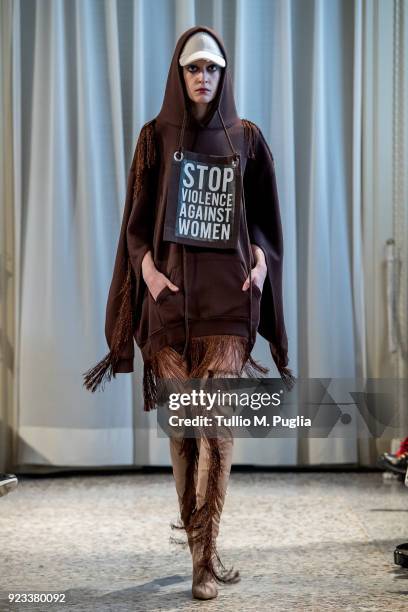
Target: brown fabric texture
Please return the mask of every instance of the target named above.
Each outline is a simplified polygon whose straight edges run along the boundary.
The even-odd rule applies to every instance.
[[[256,375],[268,372],[267,368],[252,361],[251,354],[257,331],[268,341],[272,356],[285,386],[290,389],[296,380],[288,366],[288,343],[284,320],[282,290],[283,238],[273,156],[259,127],[249,120],[241,120],[237,114],[227,53],[220,37],[212,29],[198,25],[183,34],[177,43],[170,67],[162,108],[157,116],[142,127],[129,172],[124,212],[106,309],[105,334],[110,353],[84,374],[84,385],[93,392],[118,373],[134,371],[135,342],[140,350],[144,365],[143,386],[145,411],[154,408],[157,386],[155,356],[167,346],[187,357],[189,373],[204,371],[209,357],[229,353],[231,341],[224,338],[238,337],[243,356],[241,365]],[[232,146],[238,153],[243,186],[243,206],[237,248],[220,251],[184,245],[162,239],[170,170],[174,153],[179,148],[182,131],[185,150],[216,156],[230,155]],[[216,98],[211,104],[204,121],[197,121],[192,114],[178,61],[182,47],[189,36],[199,30],[207,31],[215,37],[227,60],[227,65],[221,76]],[[156,267],[180,288],[176,293],[166,286],[154,301],[142,276],[142,260],[149,249],[152,254]],[[268,270],[262,292],[252,281],[248,292],[240,289],[254,264],[250,244],[257,244],[264,252]],[[220,336],[218,343],[212,344],[210,336]]]

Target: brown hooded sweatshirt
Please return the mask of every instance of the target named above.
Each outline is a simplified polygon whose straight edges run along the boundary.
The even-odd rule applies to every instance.
[[[254,123],[238,118],[234,100],[232,83],[225,46],[219,35],[208,27],[196,26],[185,32],[177,42],[170,68],[162,107],[158,115],[142,127],[129,172],[125,205],[111,284],[107,301],[105,332],[110,351],[98,364],[84,374],[86,387],[92,391],[118,373],[134,371],[134,339],[141,351],[144,363],[144,410],[155,408],[156,393],[155,356],[165,346],[173,347],[188,360],[192,378],[200,378],[210,355],[220,357],[238,337],[242,342],[242,369],[250,374],[269,371],[252,359],[251,354],[257,331],[268,341],[273,359],[287,388],[291,388],[295,379],[288,367],[288,345],[283,312],[282,287],[283,238],[273,156],[260,129]],[[214,232],[213,247],[164,239],[168,198],[178,196],[170,177],[178,163],[174,156],[176,152],[188,155],[217,156],[209,159],[222,161],[232,157],[238,161],[235,190],[242,189],[241,210],[237,209],[234,221],[237,232],[236,246],[227,249],[220,240],[216,223],[200,224]],[[228,63],[221,75],[216,96],[203,122],[196,120],[191,112],[179,57],[186,40],[199,29],[208,32],[216,39]],[[143,278],[141,261],[150,249],[157,268],[180,288],[176,293],[166,286],[154,300]],[[246,292],[241,287],[254,264],[251,244],[258,245],[265,254],[267,273],[262,292],[253,282]],[[201,177],[206,182],[206,167],[204,162]],[[204,201],[200,207],[202,213],[208,208]],[[197,167],[194,186],[198,185]],[[196,190],[195,197],[205,196]],[[214,343],[213,336],[218,336],[219,342]]]

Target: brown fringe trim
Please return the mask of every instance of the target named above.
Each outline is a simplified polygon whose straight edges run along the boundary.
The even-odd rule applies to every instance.
[[[119,293],[122,297],[121,303],[118,316],[112,336],[111,349],[103,359],[83,374],[84,380],[83,385],[89,390],[93,392],[100,386],[103,392],[105,383],[110,381],[112,377],[115,377],[115,369],[120,357],[121,348],[126,344],[133,335],[132,289],[133,285],[133,273],[130,259],[128,259],[128,265],[127,274]]]
[[[186,528],[190,543],[198,547],[201,552],[201,557],[197,569],[196,581],[200,584],[209,574],[217,583],[234,583],[240,581],[239,572],[233,568],[226,569],[219,556],[213,534],[213,522],[215,516],[221,516],[223,504],[223,496],[219,486],[221,475],[221,456],[217,438],[208,438],[211,453],[205,502],[199,510],[195,509]]]
[[[212,335],[192,338],[190,342],[189,352],[191,359],[191,369],[189,375],[192,378],[201,378],[207,375],[207,370],[235,372],[237,376],[242,376],[243,372],[250,377],[259,374],[265,374],[270,370],[254,360],[249,353],[250,346],[247,337],[231,335]]]
[[[133,335],[134,327],[132,298],[133,292],[133,271],[129,256],[127,262],[127,274],[119,295],[122,294],[122,300],[112,336],[112,341],[109,351],[102,360],[83,374],[84,380],[83,385],[89,390],[93,392],[100,386],[104,391],[104,384],[115,377],[115,369],[120,358],[122,348]],[[155,165],[157,156],[154,127],[154,119],[142,127],[138,140],[132,166],[135,172],[135,179],[133,187],[133,199],[139,196],[143,183],[145,170]],[[150,369],[146,366],[144,374],[145,399],[150,410],[155,400],[155,382]]]
[[[192,513],[193,513],[196,506],[195,480],[194,478],[195,472],[198,467],[198,450],[195,438],[183,438],[180,450],[180,456],[184,456],[187,460],[187,465],[185,477],[185,488],[181,505],[181,522],[177,523],[171,523],[171,528],[174,529],[185,530],[190,521]],[[171,537],[170,540],[173,543],[185,545],[184,541]]]
[[[198,547],[203,552],[198,566],[196,579],[197,583],[202,582],[208,574],[213,577],[216,582],[221,583],[234,583],[240,581],[239,572],[232,567],[227,570],[223,564],[217,551],[213,534],[213,521],[215,515],[220,516],[223,504],[223,498],[219,483],[221,475],[221,456],[217,438],[208,438],[211,453],[208,474],[208,481],[204,504],[193,512],[190,520],[186,528],[190,542]]]
[[[284,385],[287,391],[291,390],[295,384],[297,379],[293,374],[291,370],[286,366],[288,365],[282,366],[280,363],[282,360],[279,354],[276,350],[272,342],[269,342],[269,346],[272,357],[276,365]]]
[[[144,364],[143,390],[144,394],[144,411],[149,411],[155,408],[157,401],[157,384],[159,378],[174,378],[181,381],[187,378],[204,378],[207,374],[208,370],[233,372],[239,377],[244,373],[251,378],[267,374],[270,370],[252,358],[250,351],[251,347],[247,338],[242,336],[228,335],[209,335],[211,336],[194,337],[189,339],[187,355],[188,353],[190,364],[189,370],[183,362],[182,357],[173,347],[167,346],[156,354],[153,359],[147,360]]]
[[[144,411],[148,412],[152,410],[156,407],[157,401],[157,383],[155,375],[151,360],[144,363],[143,384],[144,406]]]
[[[135,173],[134,198],[138,197],[142,188],[145,169],[154,166],[157,157],[156,148],[154,126],[154,119],[144,125],[140,133],[136,148],[135,157]]]
[[[286,389],[289,391],[292,389],[296,382],[297,378],[295,377],[290,369],[286,367],[278,367],[279,372]]]
[[[242,119],[242,124],[244,128],[244,137],[246,141],[247,141],[249,145],[248,150],[248,157],[254,160],[255,156],[255,147],[257,128],[256,124],[246,119]]]

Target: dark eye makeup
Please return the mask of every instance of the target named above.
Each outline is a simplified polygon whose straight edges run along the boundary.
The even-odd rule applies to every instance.
[[[189,72],[193,73],[197,72],[198,68],[199,67],[195,64],[193,63],[186,66],[186,67]],[[219,68],[217,64],[210,64],[207,66],[207,70],[210,72],[216,72],[218,69]]]

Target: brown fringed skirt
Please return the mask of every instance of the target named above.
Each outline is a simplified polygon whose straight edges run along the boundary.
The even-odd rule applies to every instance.
[[[222,437],[203,437],[198,444],[196,438],[182,438],[177,445],[171,441],[172,453],[178,452],[183,459],[183,470],[185,470],[185,484],[180,502],[181,523],[172,523],[172,529],[185,529],[190,546],[197,544],[202,552],[199,570],[203,576],[210,574],[218,583],[229,583],[239,581],[239,573],[232,568],[227,570],[220,559],[216,546],[216,538],[218,534],[218,527],[226,490],[229,468],[223,465],[223,458],[233,451],[227,447],[229,443],[232,447],[233,439],[228,440],[224,431]],[[241,336],[221,335],[191,338],[191,342],[188,361],[183,360],[181,354],[174,348],[168,346],[157,353],[151,364],[155,379],[170,378],[181,384],[189,378],[228,377],[228,378],[266,374],[269,370],[252,359],[248,354],[247,339]],[[208,457],[208,475],[204,499],[199,504],[196,495],[197,470],[200,450],[203,444]],[[173,537],[172,542],[181,542]]]

